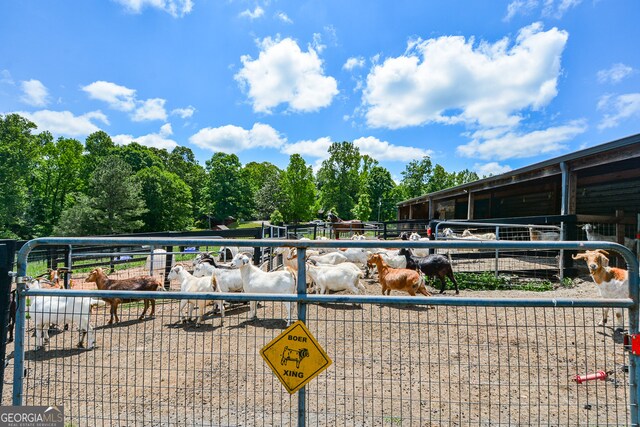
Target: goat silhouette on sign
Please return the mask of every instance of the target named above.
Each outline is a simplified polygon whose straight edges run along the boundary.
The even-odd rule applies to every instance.
[[[291,349],[285,346],[282,356],[281,365],[286,366],[288,361],[294,361],[296,364],[296,368],[299,368],[301,362],[305,357],[309,357],[309,353],[308,349],[304,348],[299,350]]]

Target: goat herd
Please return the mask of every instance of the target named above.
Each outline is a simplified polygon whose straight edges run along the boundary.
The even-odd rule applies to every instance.
[[[398,250],[350,248],[346,249],[307,250],[306,269],[306,281],[311,290],[320,293],[345,291],[353,293],[365,293],[365,288],[360,281],[376,268],[383,295],[389,295],[392,290],[407,292],[411,296],[418,294],[430,296],[424,278],[437,278],[440,282],[440,294],[445,291],[447,278],[452,282],[458,295],[459,291],[450,260],[446,256],[426,253],[420,249],[402,249]],[[268,271],[264,264],[260,269],[252,263],[249,253],[237,253],[229,264],[217,263],[211,253],[200,253],[193,261],[193,273],[189,272],[186,265],[175,264],[167,276],[169,280],[179,279],[180,291],[185,293],[216,292],[222,293],[239,292],[271,294],[292,294],[296,293],[297,252],[294,248],[280,247],[273,250],[273,255],[282,255],[283,270]],[[35,325],[36,347],[43,348],[49,341],[48,332],[50,325],[76,324],[81,332],[78,347],[83,347],[86,336],[88,349],[95,347],[95,336],[89,323],[91,307],[110,305],[110,324],[119,323],[118,308],[121,303],[144,300],[144,309],[139,319],[144,319],[150,306],[150,316],[155,316],[155,300],[142,297],[136,299],[41,296],[30,297],[28,310]],[[584,259],[601,296],[605,298],[628,298],[628,275],[626,270],[609,267],[606,250],[596,250],[574,255],[574,259]],[[122,280],[110,279],[101,268],[95,268],[84,281],[95,283],[99,290],[155,291],[164,289],[161,282],[153,276],[141,276]],[[182,299],[179,306],[179,322],[188,322],[194,320],[193,311],[197,311],[195,326],[201,326],[206,310],[206,300]],[[257,318],[257,301],[250,301],[249,318]],[[225,301],[217,300],[222,325],[225,318]],[[287,325],[291,324],[291,302],[285,302],[287,313]],[[534,240],[558,240],[551,236],[538,234]],[[41,288],[41,282],[34,278],[29,284],[29,288]],[[420,236],[414,233],[403,239],[418,240]],[[604,309],[601,325],[606,323],[608,309]],[[474,235],[474,239],[493,239],[487,235]],[[622,314],[620,309],[615,316],[620,319]],[[353,239],[365,238],[357,235]]]

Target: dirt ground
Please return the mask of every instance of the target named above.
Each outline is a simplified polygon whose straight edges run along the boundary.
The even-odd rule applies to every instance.
[[[330,426],[549,425],[629,425],[629,385],[623,367],[628,361],[621,344],[622,336],[610,327],[596,326],[602,314],[600,309],[528,308],[454,306],[405,306],[336,304],[308,306],[307,325],[334,363],[306,386],[306,425]],[[63,405],[68,426],[297,426],[298,395],[290,396],[261,359],[258,351],[286,327],[283,303],[261,303],[257,320],[248,319],[248,306],[237,304],[229,308],[223,327],[219,315],[210,313],[202,327],[179,323],[177,301],[159,301],[155,317],[140,321],[136,319],[142,309],[137,304],[123,310],[120,325],[106,326],[108,310],[100,308],[92,317],[98,347],[93,350],[76,349],[77,331],[52,332],[49,349],[36,351],[31,321],[28,325],[24,403],[28,405]],[[516,291],[461,291],[460,297],[497,298],[597,298],[595,284],[578,280],[576,286],[543,293]],[[608,381],[573,382],[574,376],[600,371],[612,371]],[[13,364],[11,359],[6,371],[3,404],[10,403]],[[368,294],[380,294],[380,285],[371,279],[364,281]],[[12,356],[12,343],[6,351]]]

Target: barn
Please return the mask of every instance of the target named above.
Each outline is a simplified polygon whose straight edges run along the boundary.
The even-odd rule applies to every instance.
[[[569,221],[578,224],[590,223],[596,224],[602,234],[617,235],[619,240],[624,236],[635,237],[638,230],[638,215],[640,211],[640,134],[631,136],[585,149],[505,173],[404,201],[398,204],[398,219],[433,219],[487,221],[520,218],[522,223],[541,224],[557,223]],[[576,234],[576,227],[569,227],[565,238],[571,240],[582,237]]]

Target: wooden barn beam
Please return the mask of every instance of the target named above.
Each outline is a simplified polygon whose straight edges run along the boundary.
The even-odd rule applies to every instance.
[[[586,157],[573,160],[570,162],[572,170],[579,170],[616,162],[640,157],[640,144],[635,144],[628,146]]]

